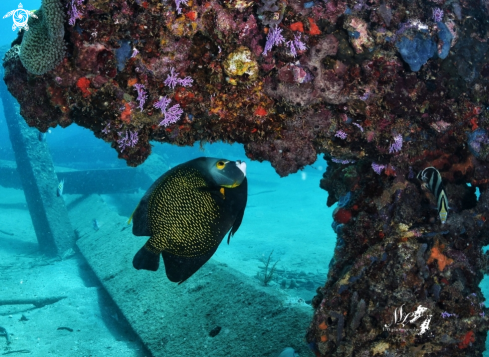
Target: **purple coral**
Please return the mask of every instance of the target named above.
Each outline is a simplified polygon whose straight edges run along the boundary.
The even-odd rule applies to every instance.
[[[441,314],[441,317],[445,319],[446,318],[447,318],[452,316],[457,317],[459,316],[455,314],[451,314],[445,311],[446,312],[442,312]]]
[[[267,53],[273,48],[271,47],[284,43],[285,40],[281,33],[282,33],[282,29],[275,26],[273,27],[271,27],[268,33],[266,42],[265,47],[263,53],[266,57]]]
[[[133,147],[137,144],[138,140],[138,133],[135,131],[130,131],[126,130],[124,135],[122,131],[118,132],[119,138],[117,142],[121,151],[122,153],[126,147]]]
[[[398,135],[394,137],[394,143],[392,143],[389,149],[389,153],[393,153],[401,151],[403,143],[403,140],[402,135],[398,134]]]
[[[181,109],[179,104],[174,105],[167,109],[168,106],[171,100],[165,96],[159,99],[154,105],[155,108],[160,109],[163,115],[164,115],[164,119],[158,124],[166,127],[178,121],[183,113],[183,110]]]
[[[101,131],[105,134],[109,134],[110,128],[110,122],[108,122],[104,129]]]
[[[347,138],[347,134],[343,131],[342,130],[338,130],[335,134],[335,137],[337,137],[343,140],[345,140]]]
[[[191,77],[188,76],[182,79],[178,79],[179,84],[184,87],[188,87],[192,86],[193,80]]]
[[[133,54],[132,52],[131,58],[132,58],[136,57],[139,53],[139,50],[138,52],[137,48],[134,47],[133,50]]]
[[[178,80],[177,75],[174,68],[172,68],[171,67],[170,72],[164,82],[165,85],[173,89],[175,88],[178,83]]]
[[[306,50],[307,49],[306,45],[302,42],[300,38],[300,33],[299,35],[295,34],[294,36],[294,40],[290,40],[285,44],[289,47],[289,51],[292,56],[295,57],[297,56],[297,50],[302,51]]]
[[[363,95],[359,96],[359,97],[362,101],[366,101],[370,96],[371,92],[370,94],[370,89],[368,88],[366,88]]]
[[[139,108],[142,112],[143,110],[143,105],[144,105],[146,100],[148,97],[145,91],[144,92],[145,86],[142,84],[137,83],[134,86],[137,91],[138,95],[137,99],[139,103],[138,109]]]
[[[349,160],[347,159],[343,160],[335,158],[332,158],[331,160],[336,163],[339,163],[344,165],[347,164],[354,163],[357,161],[353,160]]]
[[[443,18],[444,12],[439,8],[436,8],[432,9],[432,17],[435,22],[441,22]]]
[[[84,0],[71,0],[65,5],[68,9],[68,14],[69,18],[68,22],[72,27],[75,23],[77,19],[81,19],[83,14],[77,7],[81,6]]]
[[[360,124],[356,123],[351,123],[360,129],[362,133],[364,130],[363,128]]]
[[[187,87],[191,86],[193,82],[192,78],[188,76],[182,79],[177,77],[177,73],[175,72],[175,68],[170,68],[170,72],[164,82],[165,85],[173,89],[178,85],[183,85],[181,86]]]
[[[181,109],[179,104],[176,104],[165,111],[164,116],[164,120],[160,122],[159,126],[160,125],[167,126],[174,123],[178,121],[183,113],[183,110]]]
[[[160,98],[153,106],[158,109],[159,109],[164,113],[167,107],[171,101],[168,97],[164,96],[165,97],[160,97]]]
[[[374,162],[373,161],[371,166],[375,173],[376,172],[379,176],[385,168],[385,165],[378,164]]]
[[[178,14],[181,14],[182,10],[181,9],[181,4],[187,5],[188,1],[189,0],[175,0],[176,9]]]

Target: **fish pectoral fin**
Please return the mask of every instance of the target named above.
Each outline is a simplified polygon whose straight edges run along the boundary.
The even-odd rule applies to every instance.
[[[132,221],[133,225],[132,226],[132,231],[134,235],[139,236],[150,236],[152,235],[150,227],[148,223],[147,208],[147,201],[142,199],[136,208],[129,219],[128,224]]]
[[[225,197],[225,193],[223,188],[219,186],[217,187],[199,187],[195,189],[201,192],[205,192],[210,194],[215,202],[219,205],[224,201]]]
[[[241,225],[244,214],[245,208],[243,208],[238,214],[228,235],[227,243],[229,244],[230,242],[231,237],[236,233],[240,226]]]

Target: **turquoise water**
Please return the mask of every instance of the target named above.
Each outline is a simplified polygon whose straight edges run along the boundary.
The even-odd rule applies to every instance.
[[[224,240],[214,256],[214,261],[234,269],[248,278],[258,287],[262,286],[263,262],[270,256],[273,263],[277,262],[275,277],[268,285],[267,293],[278,292],[287,306],[306,308],[307,315],[311,312],[309,305],[318,287],[324,284],[336,239],[331,227],[333,207],[326,208],[327,193],[319,188],[319,182],[327,165],[320,156],[315,164],[296,174],[281,179],[269,163],[249,162],[241,145],[218,144],[180,148],[166,144],[153,143],[153,156],[136,170],[154,171],[159,175],[171,167],[201,155],[246,160],[249,185],[248,203],[242,225],[229,244]],[[74,256],[55,264],[48,270],[29,270],[19,267],[15,274],[3,276],[1,283],[8,287],[6,297],[11,298],[12,293],[29,296],[33,292],[42,296],[56,294],[56,291],[64,291],[70,302],[65,306],[60,302],[49,306],[49,322],[44,323],[47,331],[53,326],[68,326],[79,325],[82,331],[86,331],[88,323],[93,330],[82,337],[61,336],[32,329],[28,321],[44,320],[45,308],[39,309],[8,307],[0,308],[0,326],[8,328],[13,337],[12,347],[32,343],[28,334],[37,334],[39,339],[55,338],[56,349],[39,343],[37,349],[29,348],[33,355],[43,356],[46,351],[58,356],[64,356],[61,346],[72,343],[90,344],[91,335],[102,336],[101,341],[114,347],[119,352],[103,356],[147,356],[133,341],[135,337],[127,334],[115,307],[106,299],[94,299],[88,295],[80,278]],[[46,139],[57,171],[76,170],[97,170],[126,168],[125,162],[118,159],[110,145],[93,137],[91,132],[73,125],[65,129],[57,128],[51,130]],[[9,244],[0,247],[0,268],[17,264],[24,266],[44,258],[39,254],[37,242],[22,190],[0,187],[0,194],[5,200],[0,206],[0,214],[12,217],[0,229],[0,238]],[[132,193],[106,194],[87,196],[65,193],[64,199],[73,222],[81,237],[99,232],[92,228],[92,220],[97,219],[101,232],[110,223],[103,207],[119,215],[121,222],[125,222],[148,187],[144,187]],[[101,213],[96,215],[87,212],[85,216],[73,218],[77,203],[93,196],[101,205]],[[15,159],[8,141],[2,141],[0,148],[3,159],[13,163]],[[71,316],[68,323],[64,318],[72,305],[83,305],[83,316]],[[293,332],[302,341],[310,316]],[[27,288],[26,282],[37,279],[42,286],[36,284],[18,293],[20,279]],[[200,279],[192,277],[182,285],[183,290],[193,286]],[[308,355],[307,346],[301,342],[293,348],[302,349],[302,355]],[[0,132],[5,133],[7,129],[3,117],[0,123]],[[89,351],[96,354],[100,344],[94,344]],[[147,238],[132,236],[142,245]],[[101,289],[98,282],[90,280],[89,285]],[[99,317],[99,309],[112,311]],[[80,356],[88,354],[88,350],[79,348]],[[85,227],[79,228],[78,220],[86,221]],[[68,192],[72,183],[68,180],[64,183]],[[73,292],[83,298],[83,302],[78,301]],[[123,269],[133,269],[129,262]],[[105,178],[109,182],[114,178],[109,175]],[[288,345],[276,346],[279,351]],[[110,342],[111,336],[116,336],[116,341]],[[160,269],[159,273],[164,277],[164,270]],[[30,320],[21,322],[23,316]],[[161,165],[155,164],[155,157]]]
[[[270,288],[285,294],[292,304],[309,304],[317,288],[325,282],[329,262],[333,254],[336,238],[331,228],[333,207],[326,207],[327,193],[319,188],[319,181],[327,165],[320,156],[315,164],[285,178],[279,178],[269,163],[249,162],[241,145],[219,144],[182,148],[154,143],[154,157],[160,157],[163,165],[159,168],[149,161],[139,168],[163,173],[169,168],[198,156],[216,156],[236,160],[244,160],[248,162],[249,199],[243,223],[230,245],[223,243],[214,256],[215,260],[238,271],[259,283],[264,261],[269,257],[277,264],[276,277],[270,284]],[[10,349],[29,349],[33,356],[65,356],[63,345],[81,345],[70,355],[85,356],[95,336],[107,346],[112,346],[113,351],[96,349],[103,345],[95,344],[91,351],[94,355],[115,356],[145,356],[142,347],[136,342],[113,303],[93,277],[81,281],[79,267],[68,260],[60,262],[45,261],[38,252],[36,239],[22,192],[18,189],[0,187],[0,195],[4,201],[0,203],[0,214],[4,219],[0,230],[9,234],[0,235],[3,243],[0,247],[2,282],[1,298],[12,298],[11,292],[17,292],[20,285],[30,285],[29,293],[42,296],[60,291],[70,295],[80,294],[87,303],[66,303],[58,307],[54,304],[42,309],[49,311],[44,315],[31,308],[11,308],[0,310],[0,326],[8,326],[13,341]],[[55,128],[46,136],[56,168],[73,170],[84,170],[126,168],[125,162],[119,159],[109,144],[95,138],[90,131],[72,125],[68,129]],[[130,215],[147,187],[134,192],[118,194],[100,194],[101,201],[124,220]],[[11,162],[15,160],[9,141],[8,133],[0,102],[0,159]],[[9,45],[16,36],[16,31],[12,31],[12,19],[8,18],[0,21],[3,45]],[[86,334],[77,335],[58,329],[74,321]],[[18,1],[1,1],[0,14],[4,14],[18,7]],[[81,198],[75,195],[65,194],[69,211]],[[91,228],[92,220],[96,218],[102,229],[107,222],[101,217],[86,216],[86,225]],[[24,9],[38,9],[41,1],[22,1]],[[489,281],[486,275],[480,286],[484,295],[489,296]],[[21,321],[23,316],[31,321],[40,321],[40,329]],[[0,337],[0,349],[7,351],[3,337]],[[302,336],[307,328],[306,324],[296,333]],[[7,267],[21,267],[13,273],[9,273]],[[84,288],[98,290],[86,294]],[[56,286],[50,286],[47,282],[56,282]],[[75,309],[80,315],[71,315]],[[33,279],[43,282],[34,284]],[[292,280],[297,286],[291,287]],[[489,356],[486,350],[483,356]]]

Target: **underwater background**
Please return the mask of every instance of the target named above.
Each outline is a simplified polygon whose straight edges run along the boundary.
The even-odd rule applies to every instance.
[[[314,165],[307,167],[299,173],[280,179],[269,163],[247,161],[242,146],[217,143],[188,148],[155,143],[153,156],[157,156],[170,167],[200,156],[222,157],[235,160],[244,159],[247,163],[247,174],[249,185],[249,196],[243,223],[229,245],[224,241],[212,258],[252,278],[257,285],[263,285],[263,264],[270,256],[272,265],[277,263],[273,279],[266,289],[283,291],[287,304],[309,306],[317,288],[324,284],[336,241],[335,234],[331,228],[333,207],[327,208],[325,204],[327,193],[318,188],[326,163],[320,156]],[[83,297],[83,306],[76,306],[77,310],[83,309],[83,315],[74,317],[70,312],[67,319],[65,308],[61,308],[60,314],[56,313],[56,304],[50,306],[50,320],[36,321],[38,338],[44,340],[43,333],[49,326],[68,325],[72,328],[87,328],[86,321],[82,322],[78,318],[91,322],[90,330],[86,337],[102,335],[108,330],[119,339],[131,340],[118,325],[117,311],[108,297],[101,294],[92,296],[80,291],[87,282],[80,282],[80,270],[72,260],[78,260],[75,255],[64,261],[44,261],[40,252],[23,193],[20,189],[0,187],[2,217],[8,217],[0,230],[2,242],[0,249],[2,277],[2,292],[9,297],[22,283],[24,296],[58,295],[62,291],[64,295],[76,294]],[[94,138],[90,131],[72,125],[65,129],[59,128],[51,129],[46,138],[56,168],[63,170],[94,170],[126,168],[125,162],[118,159],[108,144]],[[30,340],[30,321],[35,319],[33,309],[24,305],[14,306],[0,306],[1,321],[0,326],[7,328],[11,336],[13,349],[17,339]],[[147,188],[131,193],[101,194],[100,198],[119,214],[121,222],[126,222]],[[0,150],[2,160],[15,161],[4,119],[0,120],[2,138]],[[37,348],[29,348],[32,354],[41,356],[48,351],[57,351],[54,346],[66,343],[71,340],[50,335],[50,349]],[[103,215],[94,217],[90,215],[86,217],[88,232],[98,234],[92,226],[93,219],[97,220],[101,230],[108,223]],[[118,347],[108,355],[138,355],[129,348]],[[64,193],[64,198],[69,209],[80,196]],[[96,290],[101,288],[90,276],[87,290]],[[305,326],[295,332],[299,339],[303,338]],[[38,278],[38,274],[42,274],[43,286],[33,282]],[[73,341],[80,345],[89,342],[77,337]],[[36,268],[45,264],[50,268],[38,272]],[[142,167],[154,165],[153,160],[148,160]],[[156,166],[150,169],[165,172],[163,167]],[[14,276],[7,274],[16,265]],[[80,347],[80,356],[88,350]],[[29,321],[19,322],[24,315]],[[94,355],[99,355],[97,350],[89,350]],[[183,284],[191,284],[194,276]],[[276,346],[277,351],[288,346]],[[66,191],[71,182],[65,181]],[[157,274],[164,275],[164,270],[159,270]],[[110,182],[111,177],[107,175],[106,180]],[[134,269],[129,265],[124,269]]]
[[[243,274],[266,292],[279,292],[285,306],[291,309],[302,309],[312,318],[311,301],[316,293],[316,289],[324,285],[337,240],[332,217],[336,205],[326,207],[327,193],[319,188],[319,183],[326,169],[326,162],[320,154],[315,163],[294,174],[281,178],[268,162],[261,163],[247,159],[242,145],[217,143],[181,147],[153,142],[152,156],[137,168],[130,168],[107,143],[94,137],[92,132],[73,124],[66,128],[55,127],[48,132],[46,139],[56,170],[62,172],[121,169],[147,171],[160,175],[179,164],[200,156],[220,157],[247,161],[248,201],[242,225],[229,244],[224,240],[212,259]],[[2,187],[0,178],[0,215],[3,219],[0,229],[0,303],[0,352],[17,351],[21,354],[37,356],[144,356],[148,354],[114,303],[78,252],[74,251],[61,259],[47,259],[40,252],[23,192],[18,186],[10,184]],[[152,182],[129,182],[130,191],[114,188],[111,193],[92,193],[94,205],[100,204],[100,215],[76,211],[85,228],[78,237],[99,233],[112,224],[104,213],[110,209],[121,223],[125,223]],[[0,166],[15,166],[15,157],[11,146],[2,104],[0,101]],[[70,193],[72,183],[66,180],[64,197],[69,212],[75,212],[84,195]],[[12,31],[10,18],[0,22],[1,39],[0,45],[6,46],[16,38],[16,31]],[[174,348],[172,356],[188,356],[184,349],[194,344],[190,336],[179,341],[180,349]],[[278,346],[258,345],[264,355],[277,356],[288,344]],[[18,303],[22,298],[53,298],[53,301],[44,301],[35,306]],[[301,356],[312,355],[304,340],[302,346],[295,342],[290,344]],[[298,341],[303,340],[308,326],[304,324],[292,326]],[[12,1],[2,1],[0,5],[0,14],[5,14],[19,5]],[[194,277],[178,288],[200,290],[199,286],[193,284],[201,277]],[[264,282],[265,267],[276,266],[271,282]],[[25,1],[21,4],[27,9],[39,9],[41,1]],[[489,281],[487,275],[479,286],[486,297],[489,293]],[[226,299],[217,289],[205,297],[210,300]],[[239,329],[241,324],[253,325],[257,321],[236,321],[234,328]],[[173,319],[170,324],[189,324],[183,316],[181,321]],[[220,338],[233,335],[224,326]],[[259,304],[243,300],[246,305],[259,309]],[[109,184],[113,178],[108,174],[100,179]],[[199,351],[199,356],[214,356],[213,352]],[[117,241],[113,241],[113,253],[117,254]],[[140,244],[144,244],[144,239],[131,237]],[[157,297],[146,304],[159,304]],[[232,314],[232,311],[218,311],[222,314]],[[163,269],[154,274],[164,275]],[[134,269],[129,265],[120,269]],[[15,305],[7,303],[16,299]]]
[[[278,261],[276,275],[268,288],[282,290],[289,296],[291,303],[309,305],[317,287],[324,284],[336,242],[336,235],[331,227],[334,207],[326,207],[327,192],[319,189],[319,181],[327,165],[320,155],[314,164],[295,174],[280,178],[270,164],[247,160],[242,146],[238,144],[231,145],[219,143],[190,147],[178,147],[167,144],[153,143],[154,156],[158,155],[171,167],[199,156],[222,157],[235,160],[245,160],[248,164],[249,192],[248,203],[242,226],[229,245],[224,240],[213,258],[255,279],[257,284],[263,284],[260,274],[270,254],[273,263]],[[42,258],[22,190],[0,186],[0,216],[4,218],[0,233],[1,281],[0,300],[11,294],[19,284],[27,284],[38,278],[38,274],[42,274],[43,286],[34,283],[25,290],[25,294],[41,295],[57,293],[61,287],[64,293],[79,294],[80,289],[102,289],[93,276],[88,277],[89,284],[80,280],[80,271],[76,263],[62,262],[41,263]],[[34,336],[28,322],[21,322],[22,331],[18,326],[8,330],[12,339],[24,339],[33,344],[37,338],[37,349],[33,346],[30,350],[31,355],[44,356],[46,352],[56,355],[56,346],[68,343],[85,344],[97,336],[104,336],[109,344],[118,343],[110,352],[102,352],[107,356],[144,356],[144,352],[138,354],[134,336],[119,326],[117,311],[109,297],[99,291],[96,295],[82,293],[84,305],[75,309],[83,309],[82,320],[89,320],[89,332],[82,338],[78,337],[72,340],[70,335],[55,338],[50,334],[49,349],[40,348],[41,340],[46,339],[46,327],[67,324],[75,327],[79,322],[70,315],[67,322],[65,306],[56,314],[56,305],[49,308],[52,321],[40,320],[35,331],[39,334]],[[63,169],[82,170],[126,168],[126,163],[118,158],[108,144],[97,139],[86,129],[72,125],[64,129],[58,127],[50,130],[46,138],[55,166]],[[99,195],[125,221],[131,214],[147,187],[133,193]],[[0,160],[14,163],[15,159],[0,101]],[[11,322],[33,313],[31,308],[22,307],[0,306],[0,327],[13,326]],[[489,281],[486,275],[480,286],[485,296],[489,293]],[[96,357],[101,352],[84,346],[80,356],[88,350]],[[101,226],[105,218],[88,216],[88,226],[96,218]],[[51,268],[33,272],[37,268],[45,264]],[[164,173],[165,168],[156,166],[151,169]],[[153,161],[148,161],[141,166],[155,165]],[[297,335],[302,336],[305,330],[297,330]],[[8,273],[15,266],[15,275]],[[489,356],[489,352],[485,351],[483,356]],[[71,196],[65,193],[65,200]]]

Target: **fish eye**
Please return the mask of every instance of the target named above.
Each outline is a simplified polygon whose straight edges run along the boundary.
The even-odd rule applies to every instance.
[[[227,163],[221,160],[216,163],[216,167],[220,170],[222,170],[225,166],[226,164]]]

